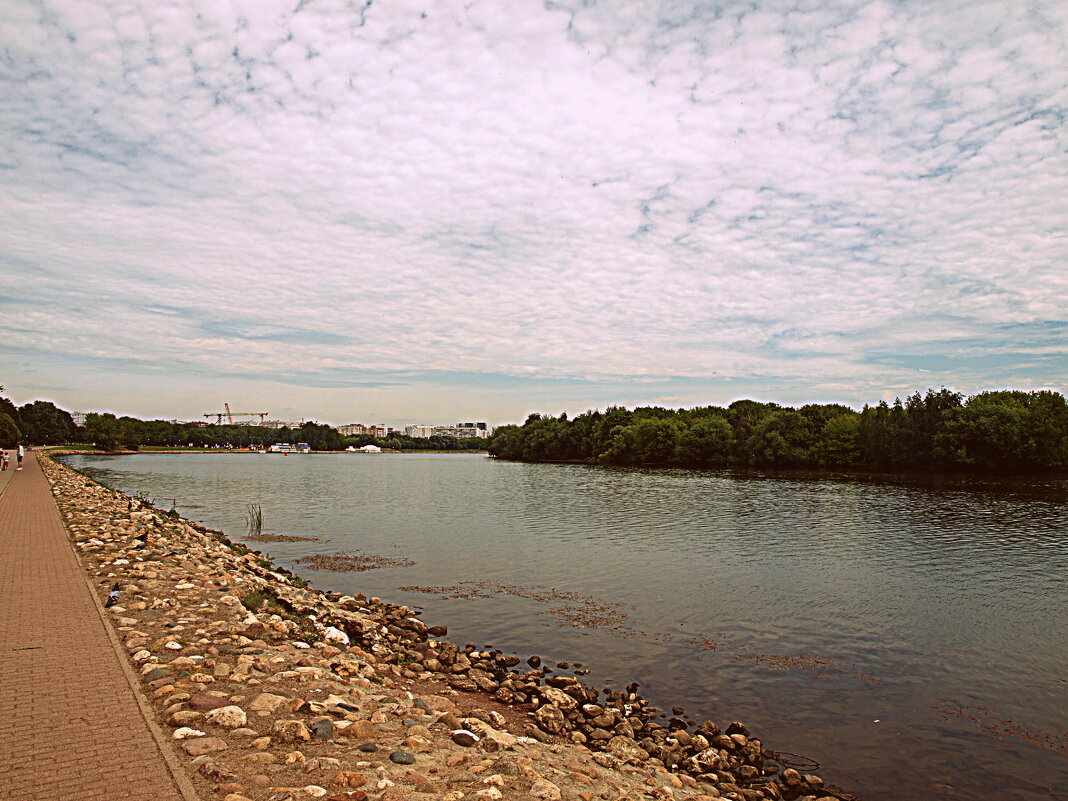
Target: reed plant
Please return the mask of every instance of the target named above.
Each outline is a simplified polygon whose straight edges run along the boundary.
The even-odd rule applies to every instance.
[[[263,515],[261,506],[258,504],[247,504],[247,512],[245,516],[249,533],[252,535],[261,535],[263,526]]]

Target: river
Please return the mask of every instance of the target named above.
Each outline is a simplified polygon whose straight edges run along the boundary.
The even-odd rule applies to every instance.
[[[371,594],[421,608],[427,624],[448,623],[450,639],[589,668],[584,681],[600,689],[638,682],[644,695],[660,707],[682,706],[689,720],[742,721],[771,748],[801,754],[821,763],[816,773],[869,801],[1068,799],[1068,480],[626,469],[500,462],[479,454],[269,454],[143,454],[131,456],[69,456],[64,462],[126,493],[144,493],[157,504],[242,539],[247,503],[262,506],[265,533],[320,539],[253,545],[323,589]],[[305,556],[358,552],[399,562],[367,572],[329,573],[295,561]]]

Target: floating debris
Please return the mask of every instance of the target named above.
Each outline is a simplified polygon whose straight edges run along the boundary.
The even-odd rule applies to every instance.
[[[578,629],[605,629],[623,637],[639,636],[643,633],[630,627],[626,623],[629,616],[625,610],[635,608],[626,604],[600,601],[588,595],[548,588],[541,585],[512,585],[501,582],[479,581],[440,586],[407,586],[398,588],[404,591],[432,594],[443,600],[462,599],[486,599],[507,595],[545,604],[566,603],[549,608],[545,613],[555,619],[557,625],[563,625]]]
[[[294,542],[318,542],[322,540],[316,537],[260,533],[244,537],[244,540],[267,543]]]
[[[686,640],[687,644],[695,645],[701,650],[717,650],[718,646],[717,642],[713,641],[706,637],[701,637],[699,638],[693,638]]]
[[[1001,718],[992,710],[986,707],[960,704],[949,699],[941,698],[931,707],[943,715],[944,720],[956,717],[975,722],[984,731],[999,739],[1003,737],[1014,737],[1036,747],[1064,755],[1068,755],[1068,733],[1058,734],[1047,732],[1020,724],[1010,719]]]
[[[852,675],[874,686],[882,685],[882,680],[840,664],[829,658],[810,653],[797,655],[789,655],[753,652],[723,653],[720,650],[722,644],[705,637],[696,637],[686,640],[687,644],[693,645],[704,651],[717,651],[717,655],[726,660],[771,670],[785,671],[796,670],[810,671],[814,678],[827,679],[833,673]]]
[[[299,564],[308,565],[309,569],[336,572],[360,572],[389,567],[408,567],[416,564],[413,560],[405,558],[394,558],[371,554],[366,554],[358,551],[353,553],[317,554],[295,560]]]

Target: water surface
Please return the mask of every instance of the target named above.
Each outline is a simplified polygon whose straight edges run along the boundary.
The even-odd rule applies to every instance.
[[[824,778],[868,799],[1068,799],[1068,481],[672,471],[507,463],[472,454],[367,455],[145,454],[133,456],[72,456],[66,462],[127,493],[144,492],[156,502],[241,539],[246,503],[262,505],[265,531],[323,541],[255,545],[323,589],[373,594],[423,608],[427,624],[448,623],[452,640],[587,665],[593,687],[620,687],[634,680],[659,707],[683,706],[691,719],[742,720],[771,747],[815,758]],[[413,560],[416,565],[345,574],[309,570],[295,561],[310,554],[354,551]],[[398,588],[459,585],[469,597],[446,597]]]

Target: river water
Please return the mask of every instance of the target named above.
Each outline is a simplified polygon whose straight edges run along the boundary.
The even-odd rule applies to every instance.
[[[479,454],[373,455],[143,454],[132,456],[71,456],[65,462],[127,493],[144,493],[160,505],[242,539],[247,503],[261,505],[265,532],[321,539],[254,545],[324,589],[372,594],[421,608],[427,624],[447,623],[451,640],[586,665],[591,686],[619,688],[634,680],[658,707],[682,706],[690,720],[742,721],[770,747],[818,759],[820,776],[869,801],[931,799],[1068,799],[1068,481],[630,469],[500,462]],[[308,555],[357,552],[415,563],[349,574],[314,570],[295,561]]]

